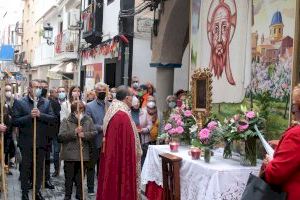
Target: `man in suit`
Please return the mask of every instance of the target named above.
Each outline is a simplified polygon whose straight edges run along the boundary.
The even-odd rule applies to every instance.
[[[86,114],[91,117],[94,123],[97,133],[95,141],[91,146],[92,146],[91,155],[92,153],[91,158],[87,165],[87,180],[88,192],[90,195],[94,194],[94,183],[95,171],[95,167],[96,165],[98,170],[99,168],[99,157],[100,149],[102,145],[103,135],[103,127],[102,129],[103,122],[103,118],[104,118],[107,107],[108,104],[105,103],[105,99],[107,91],[108,91],[108,86],[104,83],[100,82],[95,85],[95,91],[97,98],[93,101],[87,104],[86,109]]]
[[[57,123],[57,119],[53,112],[51,107],[49,101],[41,96],[42,90],[40,86],[40,82],[36,80],[32,80],[29,84],[28,91],[28,95],[21,99],[14,102],[12,115],[13,125],[19,128],[19,145],[21,152],[22,156],[21,175],[21,180],[22,200],[29,200],[28,193],[30,177],[32,167],[33,157],[33,134],[34,126],[33,120],[35,117],[37,122],[36,127],[37,134],[36,135],[36,200],[44,200],[44,199],[40,191],[42,181],[43,173],[43,163],[45,156],[46,136],[44,132],[48,127],[51,124]]]

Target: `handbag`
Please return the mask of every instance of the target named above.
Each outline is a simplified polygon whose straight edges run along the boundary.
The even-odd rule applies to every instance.
[[[256,176],[251,173],[250,173],[245,190],[244,191],[241,200],[285,200],[287,196],[287,194],[286,193],[276,189],[264,181],[263,179]]]

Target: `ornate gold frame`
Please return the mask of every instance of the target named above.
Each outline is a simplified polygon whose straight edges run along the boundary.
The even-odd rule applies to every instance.
[[[206,119],[210,114],[212,107],[212,74],[208,68],[199,68],[193,71],[191,83],[192,99],[193,104],[192,105],[192,111],[195,116],[196,117],[199,128],[201,128],[204,123],[205,123]],[[204,84],[206,96],[202,99],[202,104],[204,100],[205,102],[205,106],[203,107],[197,107],[197,104],[199,104],[200,100],[196,98],[198,98],[201,94],[199,94],[201,88],[197,87],[202,83],[198,81],[205,80],[205,86]],[[198,97],[197,96],[197,91],[198,93]]]

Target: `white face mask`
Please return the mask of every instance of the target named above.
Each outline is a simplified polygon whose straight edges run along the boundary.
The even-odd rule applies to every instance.
[[[156,106],[155,102],[151,101],[147,103],[147,107],[151,109],[155,107]]]
[[[13,92],[9,91],[5,93],[5,95],[7,98],[11,98],[12,97],[12,93]]]
[[[139,103],[139,101],[137,97],[135,96],[133,96],[132,99],[132,106],[134,107],[138,105]]]

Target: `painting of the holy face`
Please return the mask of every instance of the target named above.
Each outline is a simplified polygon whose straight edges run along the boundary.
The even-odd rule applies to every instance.
[[[208,15],[207,30],[208,39],[211,47],[211,55],[209,67],[213,74],[217,79],[221,78],[224,70],[225,70],[226,77],[229,84],[235,85],[235,82],[232,73],[230,64],[229,47],[232,37],[233,37],[236,25],[236,19],[237,15],[236,10],[235,0],[228,1],[232,4],[228,5],[224,0],[216,0],[211,2],[209,13]]]

